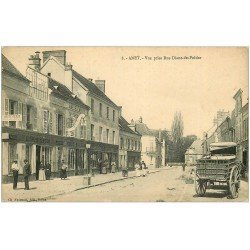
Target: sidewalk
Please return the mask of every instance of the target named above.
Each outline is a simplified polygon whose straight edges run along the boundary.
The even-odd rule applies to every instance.
[[[95,175],[95,176],[91,178],[91,185],[89,186],[84,185],[83,180],[83,176],[71,176],[64,180],[59,179],[61,178],[56,178],[52,180],[40,181],[34,181],[30,182],[30,190],[24,190],[24,183],[19,181],[18,185],[17,190],[13,190],[12,183],[6,184],[2,184],[2,201],[45,201],[53,197],[76,191],[81,189],[94,187],[100,185],[112,182],[136,177],[136,171],[130,171],[128,177],[122,177],[121,172]],[[156,169],[150,170],[148,174],[160,171]]]

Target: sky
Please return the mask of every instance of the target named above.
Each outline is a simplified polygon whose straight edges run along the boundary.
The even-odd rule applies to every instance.
[[[122,106],[122,114],[130,123],[131,119],[137,120],[141,115],[144,121],[150,128],[171,130],[171,126],[175,112],[182,112],[184,124],[184,135],[194,134],[201,138],[203,133],[213,127],[213,119],[219,109],[231,112],[234,108],[234,101],[233,96],[240,87],[243,91],[243,102],[247,102],[248,96],[248,49],[243,47],[3,47],[2,52],[24,75],[28,64],[28,57],[38,51],[61,49],[68,51],[66,61],[71,63],[74,69],[87,78],[106,80],[106,93],[117,105]]]

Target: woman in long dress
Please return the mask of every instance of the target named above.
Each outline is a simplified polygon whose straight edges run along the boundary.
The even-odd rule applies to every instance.
[[[65,160],[62,160],[61,173],[61,179],[66,179],[67,177],[67,169],[68,167],[64,161]]]
[[[41,181],[45,181],[46,179],[45,173],[45,169],[43,163],[41,163],[39,171],[39,180]]]

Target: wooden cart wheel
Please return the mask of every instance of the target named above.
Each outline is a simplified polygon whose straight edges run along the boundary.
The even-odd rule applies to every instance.
[[[239,168],[236,166],[234,166],[231,171],[230,175],[229,184],[229,193],[231,198],[234,199],[238,197],[238,195],[240,184],[240,175]]]
[[[207,186],[207,181],[201,180],[199,179],[197,175],[195,175],[195,188],[197,195],[201,197],[205,195]]]

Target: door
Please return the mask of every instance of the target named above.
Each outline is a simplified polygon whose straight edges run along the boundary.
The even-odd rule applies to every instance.
[[[36,180],[38,180],[39,176],[39,171],[41,159],[40,158],[41,146],[38,146],[37,144],[36,149]]]

